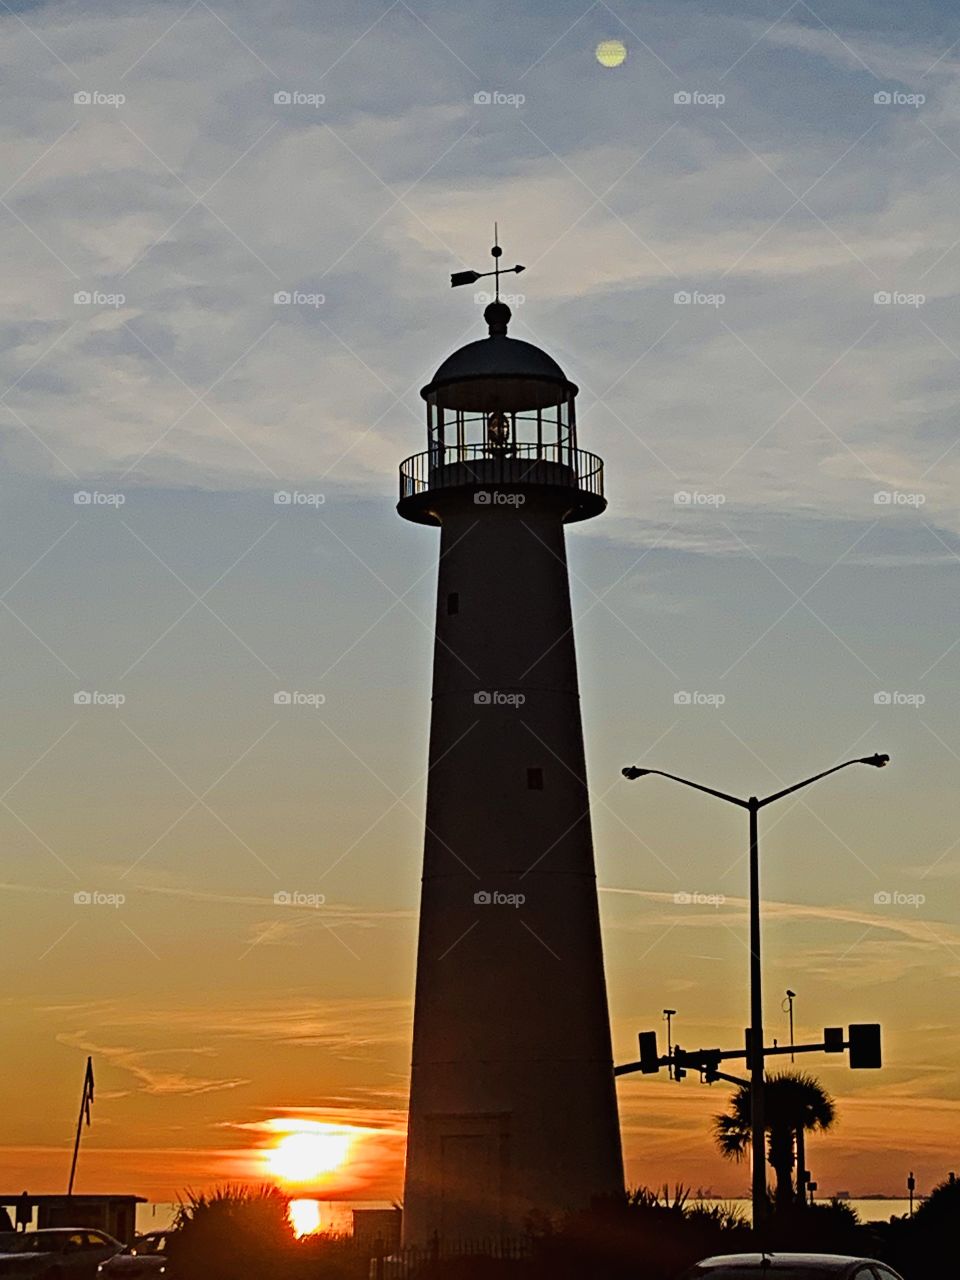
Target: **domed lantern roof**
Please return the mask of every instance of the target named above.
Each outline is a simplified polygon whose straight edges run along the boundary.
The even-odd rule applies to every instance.
[[[489,328],[489,336],[469,343],[455,351],[442,362],[430,383],[421,390],[422,397],[431,403],[446,408],[478,412],[507,409],[518,412],[555,405],[569,400],[578,390],[551,356],[534,344],[507,336],[507,327],[512,313],[504,302],[496,301],[489,304],[483,314]]]

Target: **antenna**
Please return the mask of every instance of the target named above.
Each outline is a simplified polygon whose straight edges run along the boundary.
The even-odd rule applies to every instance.
[[[498,225],[495,221],[494,245],[491,250],[491,254],[495,262],[495,270],[482,273],[470,270],[451,273],[451,287],[455,287],[472,284],[484,277],[495,276],[496,300],[499,301],[499,279],[501,274],[518,273],[524,272],[525,266],[518,264],[509,268],[501,268],[499,261],[504,250],[499,246],[498,231]]]

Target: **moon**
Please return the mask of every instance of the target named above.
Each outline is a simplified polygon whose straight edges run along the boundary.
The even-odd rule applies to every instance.
[[[611,68],[619,66],[625,61],[627,54],[626,46],[620,39],[603,40],[596,46],[596,59],[604,67]]]

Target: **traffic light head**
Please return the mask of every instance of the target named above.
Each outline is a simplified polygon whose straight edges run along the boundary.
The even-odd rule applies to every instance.
[[[642,1074],[653,1074],[659,1072],[660,1067],[657,1043],[657,1034],[654,1030],[639,1033],[640,1066]]]
[[[852,1069],[878,1069],[882,1066],[881,1055],[881,1024],[851,1024],[848,1031],[849,1064]]]

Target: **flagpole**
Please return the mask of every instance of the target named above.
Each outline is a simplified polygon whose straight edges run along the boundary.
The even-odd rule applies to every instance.
[[[79,1151],[80,1141],[84,1117],[89,1127],[90,1121],[90,1104],[93,1099],[93,1079],[92,1058],[88,1056],[81,1102],[76,1131],[67,1195],[72,1196]]]

